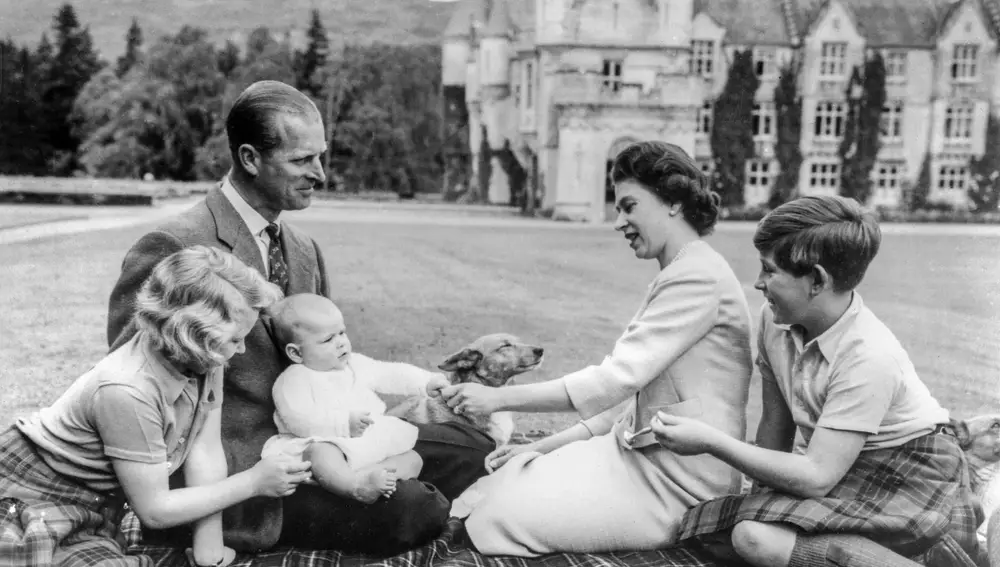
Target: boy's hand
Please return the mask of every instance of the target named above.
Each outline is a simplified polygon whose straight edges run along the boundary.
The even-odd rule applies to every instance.
[[[452,384],[450,382],[444,374],[437,373],[427,382],[426,389],[427,395],[432,397],[440,395],[440,390]]]
[[[652,430],[659,444],[677,454],[685,456],[696,455],[710,452],[717,437],[722,432],[699,420],[672,415],[662,412],[658,412],[651,422]]]
[[[353,411],[349,413],[349,431],[351,437],[360,437],[373,422],[370,416],[370,412],[364,411]]]

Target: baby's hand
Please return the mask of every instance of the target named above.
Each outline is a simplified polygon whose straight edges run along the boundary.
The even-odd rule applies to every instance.
[[[440,395],[440,390],[443,388],[451,385],[450,381],[446,378],[444,374],[437,373],[431,378],[430,378],[426,386],[426,392],[428,396],[435,396]]]
[[[350,437],[360,437],[373,422],[370,416],[370,412],[364,411],[353,411],[349,413],[349,421]]]

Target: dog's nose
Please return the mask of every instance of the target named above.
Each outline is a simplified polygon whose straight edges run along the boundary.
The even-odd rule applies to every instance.
[[[540,347],[534,347],[533,350],[534,355],[540,357],[544,354],[544,349]]]

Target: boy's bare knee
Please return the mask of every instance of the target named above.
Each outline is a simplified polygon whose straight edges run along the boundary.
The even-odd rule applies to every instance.
[[[736,524],[732,530],[731,539],[733,547],[744,559],[750,559],[750,556],[755,556],[759,555],[761,545],[763,545],[762,537],[763,535],[759,529],[760,524],[752,521],[743,521]]]
[[[734,550],[746,561],[756,565],[787,565],[787,553],[790,549],[787,544],[780,528],[756,521],[743,521],[736,524],[732,531],[731,539]],[[792,539],[792,545],[794,545],[794,533],[788,532]]]

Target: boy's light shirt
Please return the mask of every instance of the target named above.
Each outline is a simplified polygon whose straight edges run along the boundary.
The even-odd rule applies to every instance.
[[[769,304],[762,307],[757,362],[763,379],[777,382],[798,429],[795,452],[803,452],[817,426],[869,434],[862,451],[897,446],[932,431],[937,424],[948,422],[948,413],[933,397],[918,376],[905,350],[888,328],[865,305],[856,291],[848,308],[838,321],[825,332],[807,343],[802,340],[801,331],[793,326],[775,324]]]

